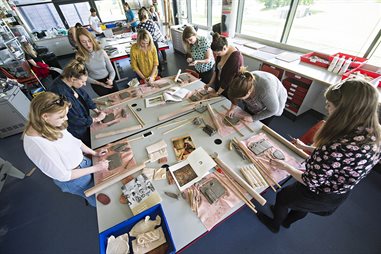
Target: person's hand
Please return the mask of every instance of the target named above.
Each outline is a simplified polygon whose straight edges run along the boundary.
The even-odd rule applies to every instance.
[[[205,84],[204,86],[204,90],[208,91],[208,88],[211,87],[211,84],[207,83],[209,84]]]
[[[289,165],[285,162],[281,160],[275,159],[270,159],[270,165],[276,167],[277,169],[286,170]]]
[[[190,63],[194,62],[193,61],[193,59],[191,58],[187,58],[187,62]]]
[[[231,119],[234,115],[234,110],[235,112],[234,107],[233,109],[229,109],[226,113],[226,116],[230,117]]]
[[[253,122],[253,120],[252,116],[246,116],[242,118],[243,121],[248,122]]]
[[[108,80],[104,83],[110,86],[113,86],[113,81],[110,79],[106,79]]]
[[[189,62],[189,66],[196,66],[194,65],[198,64],[198,60],[196,60],[194,61],[190,63]]]
[[[127,28],[130,28],[131,25],[132,24],[128,23],[126,24]]]
[[[295,139],[291,140],[291,143],[295,145],[297,148],[302,149],[306,147],[306,144],[300,140],[298,139]]]
[[[106,113],[102,111],[98,114],[97,118],[100,122],[101,121],[106,117]]]
[[[106,148],[103,148],[101,149],[97,152],[96,153],[94,156],[99,157],[106,155],[108,151]]]
[[[109,161],[107,160],[103,160],[101,161],[97,164],[93,166],[95,168],[95,172],[101,171],[108,170],[109,165]]]
[[[110,89],[114,86],[111,85],[106,84],[108,83],[99,82],[99,85],[104,87]]]
[[[154,78],[151,76],[146,80],[148,85],[152,86],[154,82]]]

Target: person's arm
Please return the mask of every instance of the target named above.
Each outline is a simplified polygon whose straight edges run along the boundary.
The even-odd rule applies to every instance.
[[[206,90],[214,84],[216,79],[216,71],[214,71],[212,76],[208,84],[205,84],[204,89],[206,89]]]
[[[86,168],[74,169],[71,172],[71,176],[70,180],[78,179],[79,178],[83,176],[87,175],[100,171],[107,170],[109,162],[106,160],[107,161],[102,161],[97,164],[98,165],[91,166]]]
[[[95,19],[94,19],[90,17],[89,19],[89,23],[91,24],[89,24],[91,28],[96,34],[100,34],[101,33],[96,30],[97,25]]]
[[[224,65],[221,71],[220,81],[221,87],[224,90],[228,88],[232,81],[239,72],[240,69],[243,64],[243,58],[241,53],[237,50],[237,51],[232,52],[227,61]]]
[[[40,65],[39,67],[33,59],[28,59],[30,60],[27,60],[31,65],[35,67],[40,68]]]
[[[302,176],[304,172],[293,167],[283,161],[274,159],[270,159],[270,165],[274,166],[280,169],[284,170],[291,175],[294,179],[303,184],[305,185],[307,184],[303,181]]]
[[[205,54],[205,58],[202,60],[194,60],[193,63],[190,64],[190,66],[192,66],[198,64],[206,64],[210,62],[211,61],[211,57],[213,53],[211,49],[212,48],[208,48]]]
[[[317,147],[307,145],[300,140],[298,139],[294,139],[290,142],[293,144],[298,148],[304,150],[304,151],[313,152],[316,148]]]

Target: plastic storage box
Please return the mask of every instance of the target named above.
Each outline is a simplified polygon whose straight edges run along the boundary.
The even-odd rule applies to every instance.
[[[175,246],[165,217],[164,213],[160,204],[150,208],[141,213],[134,216],[127,220],[116,225],[115,226],[104,231],[99,234],[100,248],[100,254],[106,254],[107,242],[108,238],[112,235],[116,237],[123,234],[128,233],[136,223],[143,219],[147,216],[150,216],[151,220],[155,219],[158,214],[161,218],[161,226],[163,230],[168,246],[167,254],[175,254],[176,252]],[[130,253],[133,253],[132,248],[131,239],[129,240],[130,248]]]
[[[356,68],[360,67],[366,63],[368,59],[355,56],[343,53],[337,53],[333,55],[332,54],[329,58],[330,63],[337,54],[339,57],[340,58],[344,56],[346,60],[347,59],[352,58],[352,62],[349,66],[352,68]]]
[[[328,68],[329,64],[332,60],[329,55],[321,53],[315,52],[311,52],[304,55],[302,55],[300,60],[303,62],[305,62],[314,65],[325,68]],[[320,58],[327,61],[327,63],[325,63],[318,61],[313,60],[314,58],[315,57]]]
[[[347,72],[342,75],[342,80],[343,80],[347,79],[350,75],[356,72],[360,72],[359,73],[367,76],[373,78],[371,81],[368,82],[373,83],[377,86],[380,87],[381,85],[381,74],[367,70],[359,68],[357,68],[352,70],[348,72]],[[378,80],[375,80],[376,79]]]

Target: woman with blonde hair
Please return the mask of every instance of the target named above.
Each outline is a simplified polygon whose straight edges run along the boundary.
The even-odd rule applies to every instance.
[[[280,116],[283,112],[287,98],[287,91],[277,77],[270,73],[261,71],[248,72],[245,68],[241,68],[239,75],[235,77],[229,86],[228,97],[232,102],[231,108],[227,113],[231,118],[234,114],[234,111],[237,106],[239,101],[241,102],[241,107],[252,116],[242,119],[249,122],[260,120],[264,124],[268,125],[275,116]]]
[[[213,73],[213,67],[215,62],[214,60],[213,53],[210,47],[211,43],[206,37],[197,35],[197,33],[193,27],[187,26],[184,30],[182,35],[182,39],[187,52],[191,57],[187,58],[187,62],[189,63],[189,66],[194,66],[201,79],[205,84],[209,83],[212,77]]]
[[[106,52],[101,48],[99,44],[91,33],[87,29],[83,28],[77,28],[76,33],[77,42],[78,50],[76,55],[76,59],[84,63],[88,71],[89,77],[88,79],[94,91],[100,96],[102,96],[118,91],[117,87],[114,81],[115,75],[115,71],[109,58]]]
[[[297,181],[277,193],[275,204],[272,208],[274,215],[273,219],[262,213],[258,213],[258,218],[273,232],[278,232],[281,225],[287,228],[293,223],[305,217],[308,213],[312,213],[323,216],[331,215],[346,199],[352,190],[370,171],[380,160],[381,131],[377,112],[379,101],[379,95],[377,89],[367,82],[362,80],[352,79],[330,87],[325,93],[328,116],[326,122],[314,137],[314,146],[309,148],[312,153],[305,163],[305,172],[297,169],[280,160],[272,160],[271,163],[276,167],[286,171]],[[307,146],[298,141],[297,146]]]
[[[144,29],[140,29],[137,35],[137,42],[132,45],[130,52],[131,62],[131,66],[137,75],[139,80],[141,80],[150,84],[154,81],[157,75],[158,67],[159,64],[156,49],[151,36],[149,32]]]
[[[108,161],[103,161],[92,167],[91,160],[83,155],[83,153],[93,156],[100,156],[104,154],[105,150],[96,152],[88,147],[80,140],[75,138],[66,130],[67,124],[67,114],[71,104],[61,96],[50,92],[46,92],[39,95],[33,99],[30,106],[29,119],[23,137],[23,144],[25,153],[29,158],[43,173],[52,178],[55,184],[63,191],[84,197],[88,201],[90,205],[95,206],[96,202],[94,196],[89,197],[85,197],[84,191],[92,186],[91,174],[95,172],[108,169]]]
[[[51,91],[66,98],[71,104],[71,106],[68,112],[68,131],[75,137],[79,139],[88,146],[91,146],[90,135],[90,127],[94,122],[98,122],[104,119],[106,115],[105,113],[97,109],[95,104],[85,90],[82,88],[86,83],[88,76],[87,70],[84,65],[76,60],[72,60],[64,69],[60,78],[55,79],[51,87]],[[89,110],[92,110],[98,114],[96,117],[91,117]]]

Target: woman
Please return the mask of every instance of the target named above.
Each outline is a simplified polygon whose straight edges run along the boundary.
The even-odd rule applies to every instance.
[[[136,29],[138,25],[138,21],[135,19],[135,15],[133,11],[131,9],[128,3],[126,1],[124,4],[125,15],[126,17],[127,26],[129,29],[130,27],[133,32],[136,32]]]
[[[39,79],[43,79],[48,77],[50,73],[50,69],[49,65],[46,64],[41,57],[39,57],[36,51],[32,45],[28,42],[23,42],[22,47],[24,51],[25,55],[25,59],[27,60],[31,67],[31,68],[36,75]]]
[[[261,71],[246,72],[243,67],[239,75],[235,77],[230,86],[228,93],[228,97],[232,102],[230,110],[228,110],[227,115],[231,117],[234,115],[234,111],[239,101],[241,102],[241,108],[252,115],[243,119],[245,121],[251,122],[259,120],[267,126],[275,116],[280,116],[283,112],[287,98],[287,91],[277,77],[270,73]]]
[[[205,89],[208,89],[208,87],[212,87],[216,91],[218,95],[223,94],[226,98],[228,94],[228,89],[230,84],[234,78],[239,72],[240,69],[243,65],[243,57],[239,50],[233,46],[229,46],[226,38],[222,36],[217,33],[214,33],[211,48],[213,52],[217,57],[213,75],[209,83],[205,85]]]
[[[305,217],[309,212],[324,216],[332,214],[345,200],[349,196],[350,192],[370,171],[380,160],[380,147],[381,131],[377,116],[378,100],[378,91],[366,81],[360,80],[348,80],[343,83],[332,86],[325,93],[328,115],[327,121],[317,133],[314,139],[314,147],[308,147],[313,152],[306,161],[306,171],[301,171],[281,161],[273,160],[272,164],[281,169],[285,170],[295,178],[297,182],[278,192],[273,210],[274,218],[271,219],[262,213],[257,214],[259,218],[272,232],[278,232],[281,224],[287,228],[296,221]],[[307,148],[299,140],[297,146]]]
[[[132,45],[130,52],[131,62],[131,66],[137,75],[139,80],[141,80],[150,84],[156,79],[158,66],[159,64],[156,49],[154,45],[153,40],[150,34],[147,30],[143,29],[138,31],[137,38],[137,42]]]
[[[167,61],[167,58],[165,50],[159,51],[159,47],[158,44],[159,42],[163,42],[165,41],[164,37],[161,32],[159,27],[158,26],[153,20],[149,19],[149,12],[145,9],[141,9],[139,12],[139,18],[140,22],[137,28],[139,30],[144,29],[148,31],[151,35],[155,46],[157,51],[158,56],[160,51],[161,52],[164,63],[168,62]],[[162,70],[162,67],[160,61],[159,63],[159,72],[163,71]]]
[[[187,51],[191,56],[191,58],[187,58],[187,62],[188,62],[190,66],[194,66],[199,75],[201,79],[205,84],[209,83],[213,74],[214,59],[212,51],[210,47],[210,42],[208,42],[207,38],[203,36],[198,36],[196,32],[193,27],[187,26],[183,32],[182,38],[185,45],[187,49]]]
[[[103,161],[94,166],[91,166],[91,160],[83,155],[83,153],[93,156],[102,156],[107,151],[96,152],[88,147],[79,140],[73,137],[66,129],[67,113],[71,104],[66,101],[60,96],[50,92],[46,92],[39,95],[33,99],[30,106],[29,119],[23,137],[23,144],[25,152],[29,158],[43,173],[52,178],[54,182],[63,192],[67,192],[84,197],[88,201],[90,205],[95,206],[96,202],[94,196],[86,197],[83,192],[92,186],[91,173],[108,169],[108,161]]]
[[[158,11],[157,13],[154,6],[152,4],[149,8],[149,13],[151,17],[151,18],[158,26],[160,29],[160,23],[159,25],[160,17]]]
[[[75,137],[81,140],[86,146],[91,146],[90,135],[90,127],[93,122],[99,122],[105,118],[105,113],[98,110],[95,104],[90,97],[82,87],[82,86],[86,84],[87,77],[87,72],[85,66],[81,63],[75,60],[73,60],[65,67],[60,78],[55,79],[52,85],[51,91],[66,98],[71,104],[71,106],[68,112],[68,131]],[[98,117],[91,117],[89,113],[90,109],[97,113]]]
[[[69,42],[75,51],[77,47],[76,30],[76,29],[82,27],[81,23],[77,22],[79,23],[76,23],[74,27],[69,28],[68,33],[68,38]]]
[[[78,50],[76,56],[77,60],[83,61],[89,73],[89,78],[88,79],[94,91],[100,96],[102,96],[118,91],[118,90],[114,81],[115,75],[115,71],[107,54],[100,46],[91,33],[87,29],[83,28],[78,28],[76,31]]]

